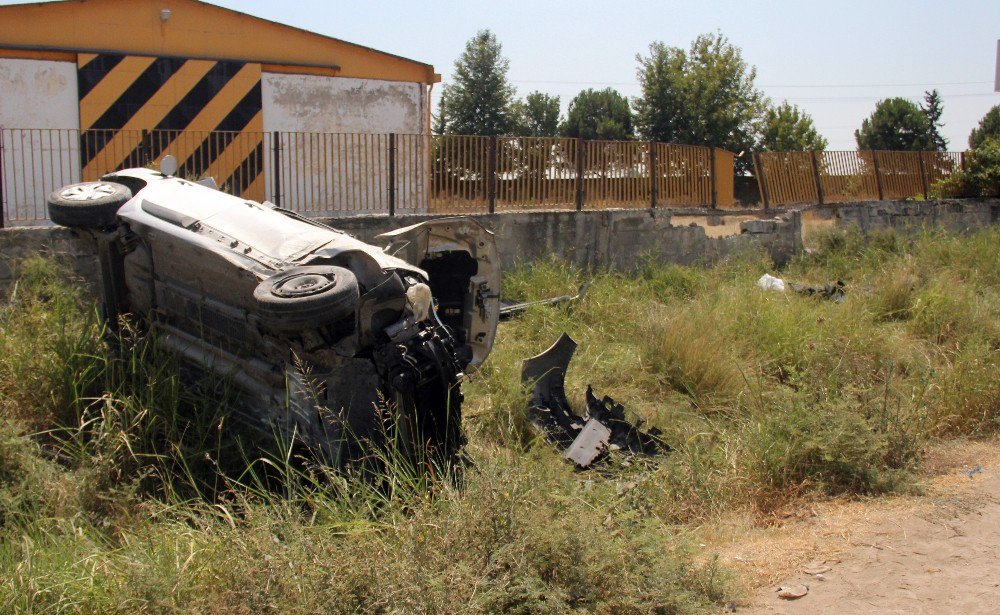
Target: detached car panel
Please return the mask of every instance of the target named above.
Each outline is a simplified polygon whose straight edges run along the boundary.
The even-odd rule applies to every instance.
[[[468,368],[480,365],[490,353],[499,315],[499,260],[493,235],[472,220],[455,218],[431,221],[381,236],[389,245],[385,251],[327,226],[266,204],[241,199],[198,184],[146,169],[129,169],[106,176],[102,181],[68,186],[49,196],[50,217],[57,223],[81,229],[92,237],[101,262],[104,311],[110,325],[127,313],[139,318],[156,332],[156,339],[188,362],[232,379],[241,393],[236,415],[260,432],[303,444],[329,462],[340,463],[358,456],[363,441],[384,437],[386,421],[414,457],[429,449],[452,456],[462,444],[460,385]]]

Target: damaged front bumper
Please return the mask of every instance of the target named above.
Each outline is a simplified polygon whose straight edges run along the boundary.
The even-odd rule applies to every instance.
[[[644,432],[641,428],[644,421],[636,416],[630,421],[623,406],[606,396],[598,400],[589,384],[586,391],[587,413],[581,417],[572,410],[565,393],[565,374],[578,344],[564,332],[557,341],[543,353],[524,361],[521,378],[524,385],[531,386],[532,395],[527,414],[528,419],[551,442],[566,451],[565,457],[584,469],[607,452],[618,451],[631,454],[654,455],[672,450],[660,437],[661,433],[655,426]]]

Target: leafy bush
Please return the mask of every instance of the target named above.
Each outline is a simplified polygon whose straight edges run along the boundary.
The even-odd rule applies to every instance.
[[[947,178],[936,183],[933,190],[934,195],[938,197],[1000,197],[1000,138],[991,137],[986,139],[974,149],[970,150],[966,156],[966,168],[953,174]]]
[[[895,410],[887,406],[855,409],[847,402],[812,402],[800,395],[771,400],[760,413],[753,416],[747,430],[745,464],[762,500],[780,502],[799,493],[802,488],[815,488],[829,494],[871,494],[892,491],[905,481],[905,471],[913,468],[920,457],[920,438],[914,425],[894,415]]]

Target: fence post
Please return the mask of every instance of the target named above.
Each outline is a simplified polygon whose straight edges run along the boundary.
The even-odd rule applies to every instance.
[[[4,177],[5,173],[4,156],[3,128],[0,128],[0,229],[3,229],[5,225],[6,212],[4,196]]]
[[[966,152],[964,152],[966,151],[960,152],[960,168],[963,172],[967,170],[966,161]]]
[[[396,133],[390,133],[388,143],[388,180],[389,216],[394,216],[396,207]]]
[[[576,211],[582,211],[584,203],[584,179],[585,157],[586,151],[584,138],[577,139],[576,182]]]
[[[871,150],[872,161],[875,175],[878,195],[878,200],[880,201],[884,200],[884,194],[881,173],[876,151]]]
[[[497,177],[497,137],[493,135],[489,137],[488,144],[489,149],[488,156],[488,214],[494,214],[495,212]]]
[[[711,194],[711,209],[717,209],[717,184],[716,161],[716,147],[710,147],[710,172]]]
[[[658,173],[657,168],[657,159],[656,142],[651,140],[648,144],[649,152],[649,174],[651,182],[651,209],[657,208],[658,190],[658,184],[657,177]]]
[[[151,163],[150,154],[151,149],[150,146],[150,131],[147,129],[142,129],[139,147],[139,157],[138,166],[144,167]]]
[[[926,170],[925,159],[925,152],[917,152],[919,164],[923,194],[925,200],[929,199],[929,178]]]
[[[818,154],[815,150],[811,152],[811,159],[817,191],[818,204],[824,204],[824,196],[820,173],[818,157]]]
[[[765,209],[769,209],[769,200],[766,187],[766,181],[762,171],[764,166],[760,162],[758,153],[753,153],[751,156],[753,161],[755,174],[757,179],[760,195]]]
[[[280,132],[274,131],[272,134],[272,151],[273,155],[272,170],[273,180],[272,184],[273,192],[272,196],[275,205],[280,206],[281,202],[281,165],[280,142]]]

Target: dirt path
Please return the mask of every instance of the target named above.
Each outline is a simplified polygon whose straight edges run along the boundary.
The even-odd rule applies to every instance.
[[[761,574],[757,588],[752,597],[753,607],[739,608],[737,612],[761,614],[781,613],[813,615],[855,613],[1000,613],[1000,459],[996,445],[977,444],[937,451],[930,461],[932,476],[928,478],[924,495],[870,503],[869,510],[849,505],[845,511],[835,505],[766,533],[779,536],[789,534],[795,540],[805,540],[805,549],[791,553],[780,546],[768,555],[789,558],[778,581]],[[774,589],[779,586],[792,587],[803,584],[810,588],[806,596],[794,601],[780,599]],[[820,577],[805,573],[802,568],[829,567]],[[982,471],[967,475],[960,470],[981,467]],[[734,554],[735,561],[751,562]]]

